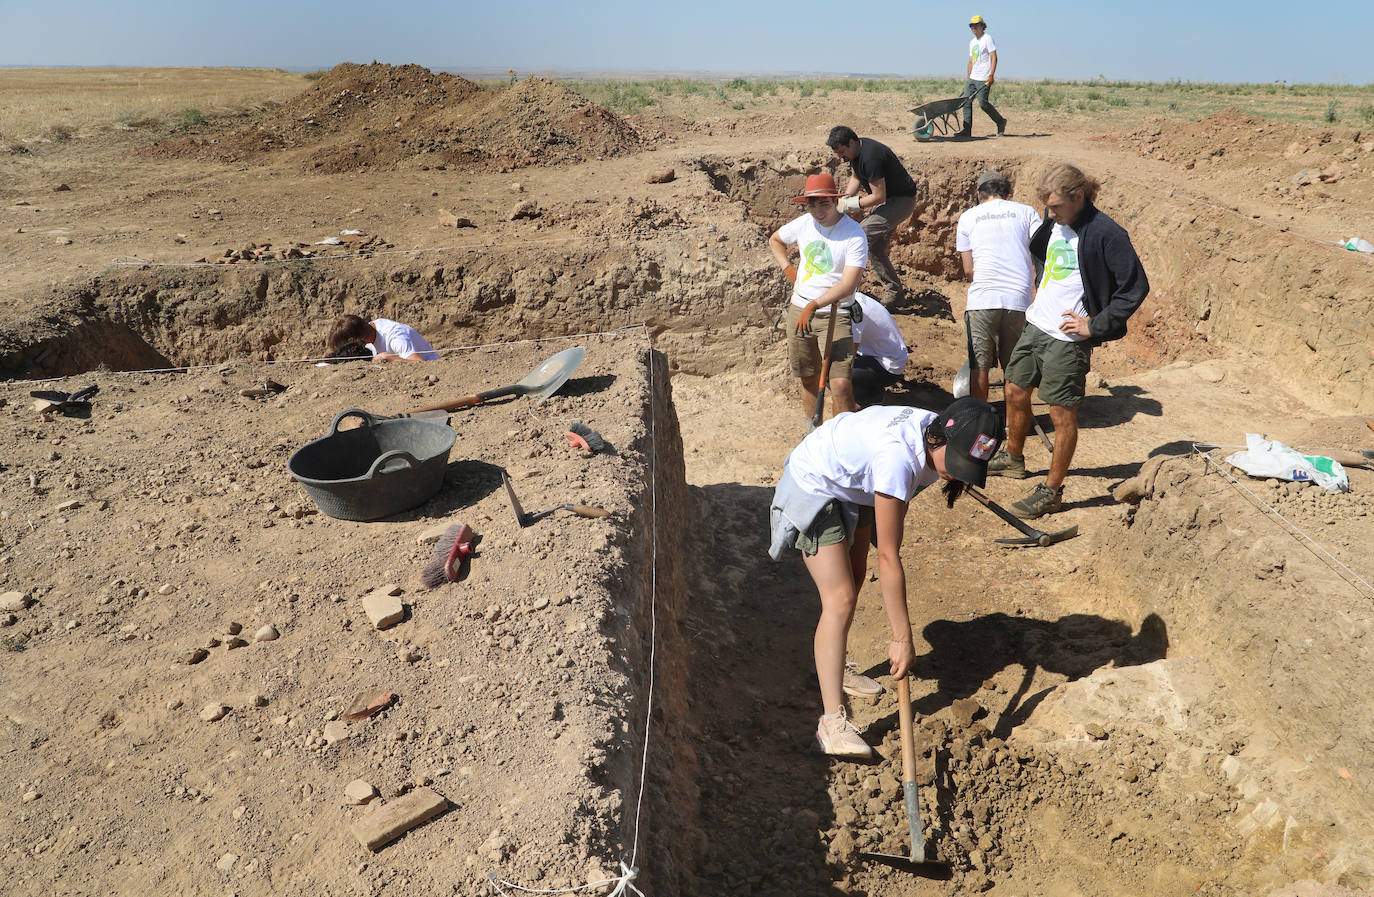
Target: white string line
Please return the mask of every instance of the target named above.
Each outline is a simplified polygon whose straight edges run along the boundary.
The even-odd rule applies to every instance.
[[[329,356],[307,358],[283,359],[265,362],[254,359],[231,359],[218,363],[178,367],[124,371],[103,371],[101,376],[179,373],[218,368],[228,365],[262,365],[317,364],[321,362],[343,360]],[[496,348],[524,344],[607,336],[634,329],[647,329],[647,324],[642,322],[607,330],[586,332],[575,334],[522,339],[501,342],[439,348],[432,350],[441,355],[487,348]],[[89,372],[42,379],[12,381],[5,386],[20,387],[31,384],[50,383],[90,375],[96,372]],[[369,355],[349,357],[353,359],[372,359]]]
[[[471,251],[496,248],[532,246],[574,242],[587,242],[604,239],[648,238],[671,234],[679,234],[715,230],[714,223],[705,225],[649,231],[610,232],[593,234],[518,241],[501,240],[484,243],[462,244],[448,246],[382,250],[344,254],[321,255],[297,258],[256,260],[248,263],[261,265],[343,260],[348,261],[392,255],[411,255],[427,253]],[[111,259],[112,267],[230,268],[237,266],[218,262],[168,262],[145,260],[135,256],[124,256]]]
[[[1205,463],[1219,472],[1233,485],[1240,489],[1257,505],[1283,523],[1311,552],[1329,566],[1333,564],[1346,572],[1374,596],[1374,586],[1309,536],[1299,527],[1262,499],[1211,457],[1211,452],[1203,451],[1196,443],[1192,450],[1204,459]],[[1342,576],[1349,585],[1356,586],[1349,580]]]
[[[634,884],[639,872],[637,860],[642,812],[646,790],[647,770],[652,728],[652,713],[656,682],[657,614],[657,568],[659,533],[657,501],[658,447],[656,425],[658,410],[654,370],[652,336],[646,323],[641,325],[646,341],[650,394],[650,460],[651,516],[650,633],[647,694],[645,705],[644,735],[630,859],[628,863],[621,859],[621,875],[615,879],[607,879],[572,888],[560,889],[531,889],[497,877],[495,872],[488,874],[488,882],[499,894],[506,895],[502,885],[524,893],[537,894],[565,894],[618,882],[607,897],[623,897],[630,892],[644,897],[643,892]]]

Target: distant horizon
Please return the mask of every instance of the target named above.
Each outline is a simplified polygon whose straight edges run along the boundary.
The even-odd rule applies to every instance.
[[[959,80],[958,76],[947,74],[916,74],[891,72],[786,71],[711,69],[569,69],[548,67],[515,71],[517,78],[534,77],[565,78],[577,80],[725,79],[739,77],[767,80],[869,79],[876,80]],[[326,71],[346,62],[362,65],[382,62],[378,60],[342,60],[328,65],[291,66],[263,64],[249,65],[136,65],[109,63],[0,63],[0,70],[37,69],[181,69],[273,70],[296,74]],[[1374,82],[1361,83],[1332,81],[1291,81],[1280,79],[1268,81],[1226,81],[1180,78],[1155,79],[1141,78],[1110,78],[1101,75],[1094,77],[1005,77],[997,81],[1012,83],[1090,83],[1094,81],[1165,85],[1175,83],[1231,85],[1271,85],[1374,88]],[[429,70],[479,80],[505,80],[510,77],[511,69],[423,65]],[[420,63],[382,63],[395,66]]]
[[[0,59],[27,67],[279,67],[292,72],[332,67],[311,60],[374,60],[457,72],[695,73],[698,78],[745,72],[811,77],[839,71],[858,77],[964,78],[968,70],[971,15],[982,16],[998,53],[996,80],[1107,81],[1374,86],[1374,54],[1363,53],[1361,35],[1374,34],[1374,6],[1359,4],[1321,13],[1276,0],[1152,0],[1147,4],[1102,4],[1089,11],[1059,11],[1007,0],[979,0],[966,4],[876,0],[850,10],[814,0],[795,0],[783,7],[726,0],[699,0],[689,7],[647,4],[639,0],[592,0],[575,6],[553,0],[508,0],[503,4],[456,4],[439,0],[395,0],[383,10],[370,0],[298,0],[287,10],[274,0],[240,0],[231,8],[173,0],[127,0],[119,5],[89,0],[47,0],[39,5],[0,0]],[[299,65],[281,66],[280,60],[303,60]]]

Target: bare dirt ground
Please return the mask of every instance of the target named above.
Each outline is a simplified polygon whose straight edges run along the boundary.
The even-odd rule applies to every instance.
[[[1087,121],[1011,108],[1008,138],[912,143],[902,97],[856,92],[735,116],[618,118],[537,80],[488,96],[420,71],[353,67],[253,121],[220,120],[174,145],[126,130],[34,144],[4,166],[0,237],[6,311],[0,319],[1,412],[0,592],[20,593],[0,618],[0,748],[6,763],[0,868],[14,893],[472,893],[583,885],[633,861],[651,894],[1347,894],[1371,888],[1371,575],[1366,554],[1374,473],[1352,468],[1349,494],[1247,479],[1219,461],[1255,431],[1307,450],[1372,448],[1371,259],[1333,247],[1336,238],[1374,234],[1370,135],[1216,115],[1195,123],[1145,121],[1107,133]],[[1045,523],[1084,534],[1048,549],[1008,551],[990,540],[1013,533],[973,503],[916,502],[904,551],[921,656],[913,683],[926,831],[950,875],[933,881],[863,859],[863,851],[907,852],[892,691],[851,709],[887,759],[870,767],[828,762],[806,750],[818,710],[809,650],[817,599],[800,562],[769,563],[763,519],[780,462],[802,434],[802,416],[771,324],[786,297],[763,244],[803,174],[830,165],[824,131],[841,121],[896,148],[923,192],[894,255],[915,298],[897,316],[914,354],[905,379],[885,400],[940,408],[963,348],[952,230],[983,167],[1007,170],[1027,202],[1037,173],[1066,158],[1104,179],[1101,206],[1130,230],[1155,288],[1124,341],[1099,350],[1064,510]],[[566,341],[456,350],[434,365],[310,367],[329,320],[343,310],[407,320],[444,348],[628,329],[579,339],[589,356],[569,386],[543,406],[521,398],[454,415],[458,438],[441,493],[417,510],[371,525],[324,518],[285,471],[286,458],[349,406],[387,413],[517,379]],[[430,593],[418,590],[422,530],[461,518],[483,535],[468,578]],[[448,811],[373,855],[347,829],[378,804],[428,787],[446,798]],[[381,238],[374,254],[209,264],[233,251],[314,243],[349,227]],[[89,418],[38,419],[24,377],[102,387]],[[558,515],[521,530],[506,509],[495,468],[510,467],[526,510],[577,500],[612,511],[604,521]],[[872,581],[850,637],[854,660],[880,673],[887,626]],[[360,599],[391,583],[403,588],[406,620],[375,632]],[[562,429],[579,418],[602,432],[615,453],[586,457],[567,448]],[[1153,492],[1136,505],[1117,504],[1110,491],[1156,458]],[[356,693],[381,688],[396,698],[369,721],[338,719]],[[368,808],[345,804],[354,778],[381,792]],[[992,480],[987,491],[1005,504],[1033,483]],[[279,397],[240,396],[269,377],[288,387]],[[118,370],[203,364],[187,373],[125,374]],[[465,132],[463,115],[508,110]],[[1043,472],[1049,455],[1032,441],[1027,463]],[[1193,442],[1225,445],[1204,460]],[[446,93],[420,109],[424,86]]]

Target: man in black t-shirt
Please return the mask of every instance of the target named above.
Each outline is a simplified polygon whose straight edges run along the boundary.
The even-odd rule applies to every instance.
[[[889,248],[893,233],[912,216],[915,205],[915,184],[895,153],[885,145],[870,138],[861,138],[848,126],[836,126],[830,132],[826,143],[838,157],[850,163],[852,175],[838,204],[841,213],[862,209],[869,213],[861,223],[869,242],[869,267],[884,285],[883,305],[889,307],[905,298],[905,290],[889,258]]]

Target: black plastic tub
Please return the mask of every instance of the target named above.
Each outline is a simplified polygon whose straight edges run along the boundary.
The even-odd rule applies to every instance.
[[[422,504],[439,492],[456,435],[448,425],[428,420],[380,418],[358,408],[337,413],[326,436],[311,442],[294,452],[288,460],[288,469],[323,513],[335,518],[358,521],[374,520],[397,514]],[[362,419],[363,425],[354,429],[339,431],[340,422],[352,415]]]

